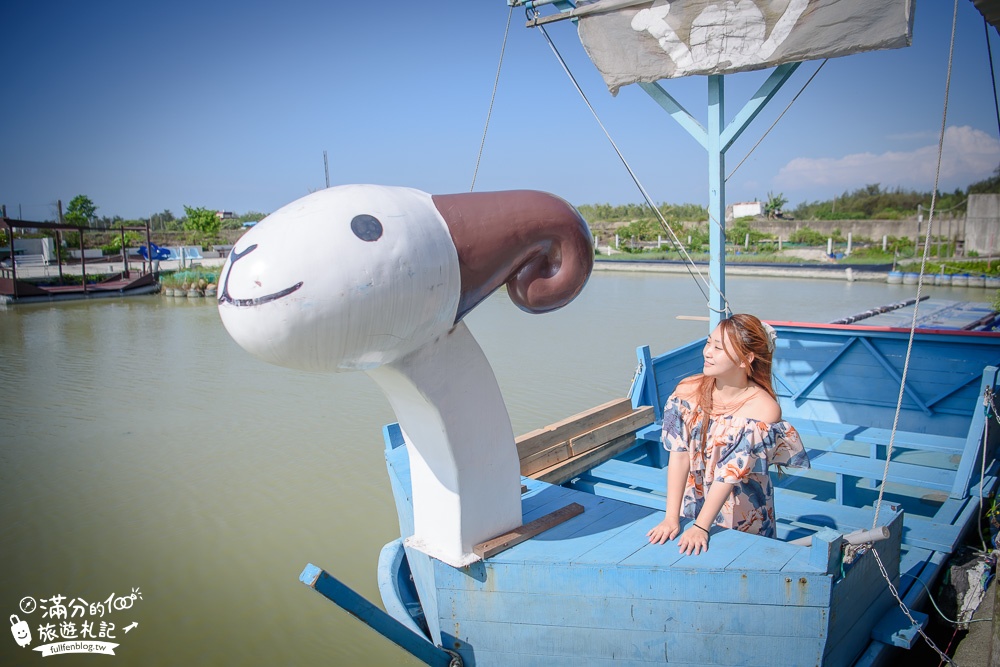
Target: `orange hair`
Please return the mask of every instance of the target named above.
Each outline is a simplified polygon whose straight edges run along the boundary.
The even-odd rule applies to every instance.
[[[758,318],[748,314],[736,314],[721,321],[719,325],[722,336],[722,346],[726,355],[737,365],[743,364],[747,370],[748,379],[763,388],[773,399],[778,400],[772,385],[772,365],[773,353],[768,333]],[[714,378],[699,374],[691,378],[698,382],[699,405],[703,411],[701,420],[703,445],[707,434],[708,423],[712,415],[713,405],[712,395],[715,384]],[[753,360],[749,359],[752,352]],[[728,343],[732,344],[732,351]]]

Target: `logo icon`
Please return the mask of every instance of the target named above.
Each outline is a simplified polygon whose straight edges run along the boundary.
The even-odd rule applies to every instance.
[[[24,647],[31,643],[31,634],[27,622],[21,621],[17,615],[11,615],[10,618],[11,626],[11,630],[15,640],[19,646]]]

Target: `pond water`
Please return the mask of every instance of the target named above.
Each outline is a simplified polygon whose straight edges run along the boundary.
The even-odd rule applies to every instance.
[[[8,307],[0,311],[0,490],[0,617],[15,614],[28,623],[37,647],[39,625],[90,621],[95,638],[102,626],[117,644],[115,665],[419,664],[297,580],[309,561],[329,570],[367,598],[380,604],[375,575],[377,555],[383,544],[399,536],[382,450],[381,426],[395,420],[385,398],[365,374],[322,375],[269,366],[249,356],[227,336],[213,302],[151,296],[116,300]],[[466,319],[493,364],[517,435],[625,394],[636,365],[635,347],[650,343],[654,355],[707,334],[707,323],[675,319],[677,315],[704,315],[704,300],[688,275],[597,272],[579,298],[560,312],[527,316],[498,291]],[[777,320],[826,321],[913,296],[916,287],[878,283],[738,277],[728,282],[733,309]],[[0,640],[0,664],[38,664],[39,653]],[[988,301],[992,290],[925,287],[925,292],[940,298]],[[70,604],[66,619],[43,619],[41,609]],[[91,605],[111,598],[113,609],[99,616]],[[27,596],[41,605],[29,614],[18,607]],[[75,657],[61,659],[76,663],[108,659]]]

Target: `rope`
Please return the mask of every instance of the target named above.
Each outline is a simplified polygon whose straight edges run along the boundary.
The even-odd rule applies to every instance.
[[[726,178],[727,183],[732,176],[750,156],[769,134],[806,88],[813,80],[829,59],[823,59],[823,61],[788,104],[757,142],[737,165],[733,169]]]
[[[717,287],[710,276],[707,280],[697,267],[682,243],[657,207],[611,136],[554,43],[546,31],[544,25],[538,24],[538,28],[556,57],[564,71],[592,114],[648,206],[655,214],[661,226],[669,235],[685,260],[685,267],[692,278],[711,309],[717,312],[730,312],[730,306],[723,291]],[[702,284],[707,288],[716,292],[720,295],[725,305],[722,311],[711,308],[709,296]],[[528,8],[526,12],[529,22],[534,20],[534,10]]]
[[[925,270],[929,254],[931,231],[941,167],[953,60],[958,8],[958,0],[955,0],[954,5],[948,64],[944,95],[944,101],[938,148],[938,153],[934,185],[925,241],[917,287],[917,301],[914,306],[908,341],[895,413],[886,454],[886,461],[876,503],[872,529],[877,526],[894,445],[910,361]],[[954,661],[938,648],[913,617],[898,593],[882,563],[874,544],[872,550],[880,571],[891,593],[908,619],[928,645],[932,649],[949,665],[957,665]]]
[[[984,27],[986,38],[986,43],[991,75],[991,81],[993,89],[995,110],[997,118],[998,130],[1000,130],[1000,104],[998,104],[996,80],[992,56],[992,52],[988,28],[990,27],[984,15]]]
[[[501,52],[490,102],[480,146],[470,188],[470,192],[474,190],[479,167],[483,153],[489,124],[499,83],[500,74],[510,27],[514,7],[511,6],[509,12],[502,45]]]
[[[898,425],[912,350],[925,271],[929,255],[932,224],[934,215],[939,184],[950,89],[958,11],[958,0],[955,0],[943,107],[941,126],[939,134],[938,151],[934,184],[920,271],[918,278],[916,298],[912,317],[894,418],[887,449],[885,465],[877,499],[872,527],[874,529],[877,525],[893,450],[895,437]]]
[[[906,576],[915,580],[915,582],[920,584],[922,588],[926,591],[928,598],[934,608],[942,619],[952,625],[960,626],[978,622],[991,622],[993,618],[977,619],[972,619],[962,622],[949,618],[940,608],[935,600],[929,587],[918,577],[907,572],[901,572],[899,576]]]

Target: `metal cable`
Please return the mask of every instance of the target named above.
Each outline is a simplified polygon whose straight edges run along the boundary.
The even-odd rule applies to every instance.
[[[929,254],[932,225],[939,183],[946,125],[953,60],[958,7],[958,0],[955,0],[949,55],[944,95],[943,113],[939,135],[938,151],[934,185],[925,238],[925,247],[922,257],[916,295],[917,301],[914,306],[901,380],[895,413],[886,454],[886,461],[877,501],[875,505],[875,513],[872,528],[877,526],[880,507],[883,499],[885,482],[887,478],[902,404],[910,360],[926,266]]]
[[[958,8],[958,0],[954,0],[954,7],[941,127],[939,137],[938,153],[934,185],[925,241],[925,246],[917,286],[917,299],[913,312],[895,414],[886,453],[886,461],[876,503],[872,528],[877,527],[880,508],[882,503],[899,420],[911,355],[926,265],[929,254],[931,230],[940,175],[952,69]],[[924,640],[944,661],[951,665],[957,665],[954,661],[938,648],[913,617],[899,595],[883,565],[877,551],[873,546],[872,551],[882,575],[901,609]]]
[[[757,142],[737,165],[733,169],[726,178],[727,183],[732,176],[757,148],[795,102],[805,89],[813,80],[829,59],[823,59],[823,61],[788,104]]]
[[[489,124],[498,87],[499,79],[512,17],[514,7],[511,6],[509,12],[502,45],[500,57],[486,120],[472,180],[470,188],[470,192],[474,190],[479,167],[483,153]]]
[[[608,131],[542,24],[538,27],[565,72],[582,98],[608,140],[647,204],[657,217],[661,226],[669,235],[685,259],[685,267],[698,286],[699,290],[706,301],[710,303],[709,295],[698,282],[699,278],[708,289],[714,289],[722,298],[726,305],[723,312],[728,312],[730,308],[724,293],[714,283],[709,276],[707,280],[697,267],[682,243],[659,210],[654,204],[649,194],[641,183]],[[527,10],[528,19],[533,21],[532,10]]]
[[[988,30],[989,26],[984,15],[984,26],[989,63],[990,65],[991,81],[993,89],[995,111],[997,118],[998,130],[1000,130],[1000,104],[998,104],[997,90],[995,74],[993,63],[990,39]]]

